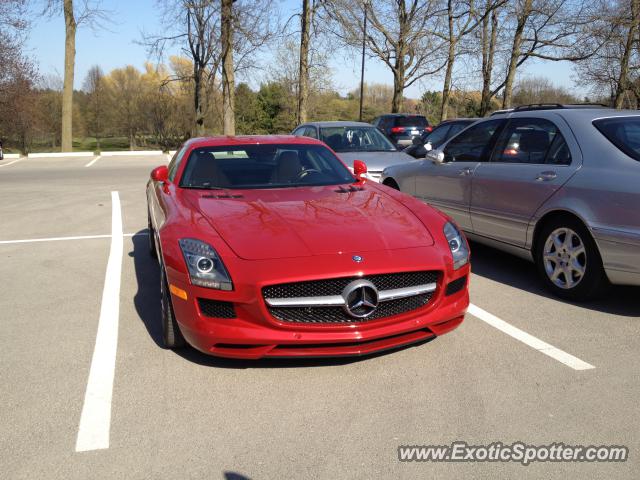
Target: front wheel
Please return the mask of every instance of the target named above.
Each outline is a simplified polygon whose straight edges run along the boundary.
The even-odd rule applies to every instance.
[[[177,349],[182,347],[185,345],[185,341],[176,320],[172,304],[171,296],[169,291],[168,284],[164,268],[161,268],[161,293],[162,323],[163,343],[165,348],[170,349]]]
[[[574,301],[583,301],[595,298],[607,284],[601,258],[595,242],[588,231],[582,223],[576,219],[570,218],[559,218],[550,222],[542,228],[536,241],[535,259],[539,274],[546,287],[557,296]]]

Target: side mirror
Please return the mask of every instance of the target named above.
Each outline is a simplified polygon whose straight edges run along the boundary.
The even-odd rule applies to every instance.
[[[438,150],[431,150],[427,152],[427,154],[426,158],[430,160],[434,163],[436,164],[440,164],[444,163],[444,159],[445,157],[443,152]]]
[[[164,165],[162,166],[157,167],[151,171],[151,179],[156,182],[166,182],[168,179],[168,167]]]
[[[412,138],[412,143],[415,147],[415,145],[421,145],[422,143],[422,139],[420,138],[422,137],[416,136]]]
[[[361,177],[367,173],[367,167],[364,161],[360,160],[354,160],[353,168],[355,177]]]

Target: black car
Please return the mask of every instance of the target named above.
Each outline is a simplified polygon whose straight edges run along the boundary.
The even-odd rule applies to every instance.
[[[460,118],[462,119],[456,119],[446,120],[442,122],[435,128],[432,131],[423,133],[420,137],[413,138],[413,144],[403,150],[407,154],[415,158],[424,158],[429,150],[438,148],[449,139],[473,123],[477,121],[477,119]]]
[[[405,114],[388,114],[382,115],[374,119],[373,124],[379,129],[397,146],[404,147],[412,144],[413,138],[421,136],[424,132],[430,132],[432,128],[425,116],[421,115]]]

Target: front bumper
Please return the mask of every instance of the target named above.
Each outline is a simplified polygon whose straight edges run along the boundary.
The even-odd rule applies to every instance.
[[[468,287],[450,295],[445,294],[447,284],[458,278],[469,275],[469,265],[454,272],[448,269],[443,270],[443,259],[434,258],[434,248],[419,248],[400,251],[394,254],[386,252],[376,259],[371,254],[370,265],[364,272],[355,267],[350,255],[319,256],[308,259],[288,259],[260,261],[233,260],[250,269],[244,282],[241,274],[234,275],[234,292],[224,292],[197,287],[190,284],[188,278],[179,272],[167,268],[169,282],[188,292],[188,300],[172,297],[176,319],[187,342],[204,353],[222,357],[252,359],[267,357],[296,357],[359,356],[420,342],[448,332],[461,323],[469,303]],[[416,310],[393,316],[360,323],[338,324],[308,324],[283,322],[270,315],[262,296],[262,287],[267,285],[308,280],[416,270],[442,270],[436,292],[427,305]],[[210,299],[234,303],[235,318],[216,318],[203,315],[196,298]],[[394,270],[383,267],[390,255],[394,256]],[[313,277],[307,274],[287,275],[278,272],[299,272],[303,270],[314,272]],[[244,268],[235,265],[229,270],[243,273]]]

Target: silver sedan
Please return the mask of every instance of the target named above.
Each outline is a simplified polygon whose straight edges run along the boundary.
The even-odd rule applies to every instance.
[[[353,161],[357,159],[365,162],[368,170],[367,175],[371,180],[379,181],[384,168],[397,164],[416,160],[404,152],[398,151],[395,147],[380,130],[370,124],[361,122],[334,121],[304,123],[298,126],[292,133],[299,136],[306,136],[324,141],[349,166],[353,165]]]
[[[381,182],[412,195],[437,207],[456,220],[469,238],[534,261],[546,286],[559,296],[573,300],[583,300],[595,297],[608,283],[640,286],[640,113],[602,108],[555,105],[522,107],[480,121],[451,139],[440,148],[430,152],[424,161],[394,166],[384,170]]]

